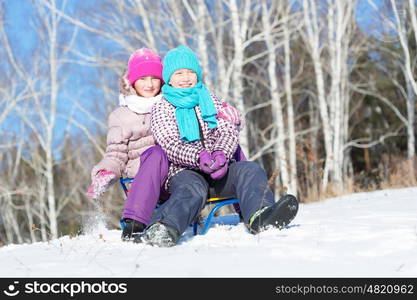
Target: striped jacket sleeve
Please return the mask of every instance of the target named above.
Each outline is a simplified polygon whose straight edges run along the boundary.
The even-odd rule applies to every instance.
[[[188,143],[184,142],[180,139],[178,128],[176,123],[174,107],[164,99],[154,104],[152,108],[151,130],[156,142],[161,146],[166,153],[170,162],[179,165],[199,169],[199,154],[203,149],[202,145],[200,141],[192,142]]]

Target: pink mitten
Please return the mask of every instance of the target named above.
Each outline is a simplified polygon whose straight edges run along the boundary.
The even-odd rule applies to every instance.
[[[94,178],[86,194],[89,198],[96,199],[100,197],[109,187],[110,185],[114,183],[116,179],[116,175],[114,172],[103,170],[101,170]]]
[[[222,102],[222,107],[218,112],[218,113],[217,117],[223,119],[228,122],[235,125],[240,125],[241,123],[240,115],[238,110],[237,109],[226,102]]]

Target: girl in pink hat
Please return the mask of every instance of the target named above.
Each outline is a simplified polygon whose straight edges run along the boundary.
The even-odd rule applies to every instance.
[[[161,88],[164,83],[162,77],[163,68],[160,56],[148,48],[142,48],[137,50],[130,56],[127,67],[127,72],[120,80],[119,106],[109,115],[108,122],[107,147],[104,158],[92,168],[91,175],[92,183],[88,190],[87,194],[90,198],[97,199],[114,183],[120,178],[134,178],[127,197],[122,218],[126,225],[122,234],[122,239],[130,239],[133,233],[142,232],[150,220],[153,212],[158,202],[168,199],[168,192],[163,188],[168,173],[169,163],[164,152],[155,142],[150,129],[151,113],[152,106],[162,98]],[[223,111],[219,112],[219,117],[240,126],[240,118],[237,110],[225,103]]]

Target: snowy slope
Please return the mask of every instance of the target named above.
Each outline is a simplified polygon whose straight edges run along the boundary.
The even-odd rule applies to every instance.
[[[99,229],[92,233],[71,238],[67,236],[45,243],[6,246],[0,249],[0,277],[417,277],[417,187],[397,190],[388,190],[350,195],[311,204],[301,204],[298,215],[289,228],[282,230],[269,230],[256,236],[249,234],[241,223],[235,226],[225,225],[216,225],[204,236],[192,236],[191,230],[183,236],[178,246],[171,248],[157,248],[140,244],[121,242],[120,237],[121,231],[114,230]],[[235,217],[221,217],[220,220],[236,221]]]

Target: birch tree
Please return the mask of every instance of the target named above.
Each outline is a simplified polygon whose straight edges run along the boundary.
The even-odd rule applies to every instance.
[[[369,4],[379,15],[388,30],[389,38],[384,39],[385,42],[398,43],[403,55],[394,55],[394,61],[402,71],[405,82],[405,87],[400,83],[394,77],[388,70],[384,70],[389,78],[398,89],[400,94],[405,99],[406,107],[406,116],[388,99],[384,95],[380,95],[375,89],[370,89],[362,92],[374,95],[390,108],[406,128],[407,136],[407,147],[408,167],[411,174],[415,174],[415,130],[414,126],[415,120],[415,107],[417,91],[417,83],[414,74],[415,72],[416,58],[411,49],[417,47],[417,29],[416,6],[414,1],[410,0],[401,1],[401,2],[390,0],[389,5],[390,11],[384,11],[372,0],[368,0]],[[413,45],[411,37],[415,37]],[[392,18],[389,14],[392,13]]]
[[[270,85],[272,105],[271,106],[274,125],[277,129],[277,141],[274,146],[275,152],[275,164],[280,172],[279,171],[283,186],[289,188],[290,186],[287,159],[285,131],[286,127],[284,124],[283,113],[283,108],[278,85],[278,80],[276,62],[277,61],[275,48],[274,35],[272,34],[271,13],[275,13],[275,10],[268,10],[266,1],[262,1],[262,22],[265,33],[265,42],[268,53],[268,77]],[[291,193],[295,193],[292,190]]]
[[[330,179],[338,188],[342,187],[343,179],[343,168],[345,157],[345,145],[347,141],[348,113],[347,109],[349,100],[347,87],[349,78],[349,40],[351,39],[353,14],[356,5],[356,1],[344,1],[328,0],[325,7],[327,11],[325,22],[320,21],[320,7],[315,0],[304,0],[303,4],[305,28],[305,40],[312,58],[316,77],[317,96],[323,131],[326,156],[323,177],[323,189],[326,189]],[[330,84],[326,83],[326,77],[324,61],[324,50],[327,50],[329,58],[328,72]],[[329,92],[324,88],[330,85]],[[323,37],[327,30],[327,38]]]
[[[399,39],[402,51],[403,51],[403,64],[404,76],[406,80],[407,94],[406,98],[407,116],[406,129],[407,127],[407,154],[409,161],[410,174],[415,174],[414,168],[415,148],[415,131],[414,127],[415,119],[415,107],[417,92],[417,83],[414,75],[415,63],[416,57],[411,57],[411,53],[410,49],[411,47],[408,36],[409,29],[412,31],[415,43],[414,47],[417,47],[417,29],[416,6],[414,1],[410,0],[402,5],[392,0],[390,2],[392,7],[395,19],[394,27]],[[407,22],[407,15],[409,15],[410,22]],[[399,12],[400,9],[402,13]]]
[[[233,67],[232,72],[233,91],[232,96],[237,109],[245,115],[245,105],[243,95],[243,83],[242,78],[244,57],[245,43],[249,23],[249,17],[251,9],[252,0],[248,0],[242,1],[242,9],[239,11],[236,0],[228,0],[228,6],[229,4],[233,33],[233,44],[234,54],[232,63]],[[240,145],[245,153],[249,154],[249,142],[247,128],[246,126],[241,132],[240,137]]]
[[[34,64],[34,73],[33,77],[21,74],[20,76],[22,80],[33,92],[31,102],[31,110],[18,112],[20,117],[37,141],[42,152],[38,157],[38,162],[33,165],[34,170],[39,173],[39,179],[45,183],[45,190],[42,189],[43,184],[39,186],[39,196],[38,194],[40,222],[43,239],[46,239],[46,226],[48,231],[48,236],[54,238],[58,237],[58,219],[59,215],[58,204],[60,197],[56,194],[56,190],[54,170],[56,163],[56,141],[58,121],[59,92],[64,74],[59,70],[64,66],[61,60],[66,52],[61,50],[62,36],[60,29],[62,19],[58,14],[47,9],[43,6],[36,6],[37,19],[40,23],[38,25],[38,36],[43,46],[40,50],[39,54],[32,57]],[[51,7],[56,8],[56,4],[55,0],[46,1]],[[74,40],[70,38],[67,49],[72,47],[71,44]],[[16,64],[15,68],[18,74],[22,72]],[[39,77],[40,73],[45,77]]]
[[[352,32],[352,19],[354,11],[355,1],[332,1],[328,0],[328,35],[331,83],[328,102],[330,114],[330,121],[333,128],[332,133],[333,173],[331,177],[339,187],[343,187],[343,170],[345,158],[345,145],[348,140],[347,131],[348,133],[349,97],[348,85],[349,79],[349,70],[351,67],[348,62],[350,49],[349,44]]]
[[[317,5],[316,0],[304,0],[303,3],[304,21],[305,27],[305,35],[303,34],[304,39],[312,60],[314,68],[317,92],[317,100],[322,124],[324,139],[324,147],[326,151],[325,170],[323,177],[323,188],[327,189],[329,169],[332,169],[332,163],[331,130],[326,98],[324,73],[321,56],[323,51],[324,45],[321,39],[321,34],[323,25],[319,21]]]
[[[289,171],[289,183],[290,191],[296,196],[298,192],[297,181],[297,172],[296,149],[295,124],[292,83],[291,52],[290,42],[293,34],[290,27],[295,24],[292,20],[296,21],[296,20],[300,21],[299,17],[291,18],[292,1],[288,6],[283,9],[284,17],[283,27],[284,55],[284,80],[285,92],[287,103],[288,134]]]

